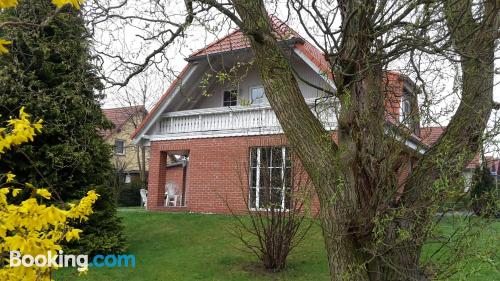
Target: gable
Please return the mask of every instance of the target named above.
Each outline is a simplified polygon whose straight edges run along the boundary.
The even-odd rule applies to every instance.
[[[247,47],[234,49],[234,45],[230,43],[225,47],[220,47],[219,49],[223,50],[229,49],[228,53],[220,54],[213,51],[218,50],[213,44],[208,51],[196,52],[187,59],[188,63],[175,81],[170,86],[153,108],[133,135],[134,143],[139,143],[144,135],[152,129],[156,120],[168,107],[169,111],[175,111],[182,110],[183,104],[177,97],[179,96],[188,97],[189,102],[193,102],[196,96],[190,96],[197,87],[192,87],[199,85],[205,71],[212,67],[213,59],[215,55],[225,55],[225,58],[234,57],[234,53],[230,51],[240,51],[237,54],[243,57],[251,55],[251,50]],[[304,51],[311,50],[311,47],[299,49],[299,47],[303,43],[293,43],[292,50],[297,53],[293,57],[293,64],[297,66],[297,72],[304,78],[322,88],[326,88],[333,89],[333,84],[322,69],[326,69],[326,60],[322,60],[318,59],[319,53],[318,49],[314,54],[303,53]],[[252,85],[256,86],[262,84],[256,74],[258,73],[255,68],[242,87],[242,91],[248,98],[248,90]],[[312,88],[304,83],[298,82],[302,92],[306,93],[306,97],[318,97],[320,90]],[[202,104],[197,106],[195,100],[194,105],[183,109],[204,108]],[[233,37],[229,42],[234,42],[235,34],[239,37],[238,33],[234,32],[227,36]],[[210,107],[215,106],[216,102],[212,102]],[[315,58],[315,61],[311,61],[309,57]],[[221,93],[221,88],[216,90]],[[198,96],[201,91],[198,89]],[[191,89],[188,88],[190,84]]]
[[[188,63],[178,77],[170,86],[133,135],[134,143],[140,142],[144,136],[154,130],[154,123],[164,113],[183,110],[217,107],[222,106],[222,95],[224,91],[236,90],[242,95],[241,99],[248,99],[251,87],[262,85],[256,69],[252,70],[243,81],[236,86],[230,86],[226,84],[210,85],[210,95],[205,97],[201,96],[200,82],[208,70],[213,70],[217,62],[222,62],[222,69],[230,65],[227,61],[237,62],[253,57],[248,40],[244,37],[243,32],[236,30],[223,38],[192,54],[186,59]],[[274,16],[271,19],[279,41],[290,47],[292,60],[291,62],[299,77],[319,87],[312,87],[298,79],[300,88],[305,98],[317,98],[325,94],[321,89],[335,90],[329,65],[322,52],[315,47]],[[394,93],[391,104],[386,104],[389,114],[388,118],[390,122],[398,121],[400,95]],[[394,88],[390,93],[400,92],[403,84],[399,73],[389,72],[389,84]]]

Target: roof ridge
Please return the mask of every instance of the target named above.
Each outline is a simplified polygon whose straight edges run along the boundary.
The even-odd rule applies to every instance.
[[[102,110],[113,110],[122,109],[133,108],[140,107],[145,108],[145,105],[143,104],[139,105],[134,105],[128,106],[118,107],[106,108],[102,108]]]
[[[248,48],[248,42],[241,42],[248,40],[244,35],[241,29],[236,29],[223,37],[190,54],[187,59],[189,59],[204,55],[207,55],[221,53],[230,50],[235,50],[239,49]],[[278,37],[279,40],[284,40],[291,39],[295,37],[304,40],[302,36],[285,22],[281,20],[275,15],[269,15],[269,19],[274,31]],[[229,48],[224,49],[224,46],[216,48],[218,44],[223,44],[225,40],[228,40]],[[235,37],[237,36],[241,36],[241,38]],[[234,38],[234,42],[230,41]],[[215,49],[212,52],[211,49]]]
[[[426,127],[421,127],[421,129],[428,129],[437,128],[444,129],[448,127],[446,126],[424,126]]]

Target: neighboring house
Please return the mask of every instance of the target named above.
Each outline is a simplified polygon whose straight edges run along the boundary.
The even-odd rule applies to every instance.
[[[106,142],[113,146],[113,157],[112,159],[113,165],[119,175],[121,181],[125,183],[129,183],[133,180],[140,180],[141,162],[143,161],[147,162],[143,165],[146,177],[147,173],[149,154],[149,147],[139,147],[131,143],[131,136],[143,119],[148,113],[143,105],[138,106],[122,107],[118,108],[102,109],[105,115],[114,125],[114,129],[103,131],[103,136]]]
[[[435,143],[444,132],[446,129],[446,127],[424,127],[420,129],[420,136],[422,140],[425,144],[429,146]],[[464,176],[467,183],[464,191],[469,191],[471,187],[472,181],[473,176],[475,168],[479,166],[481,162],[480,154],[478,153],[473,159],[466,167],[463,172],[463,176]]]
[[[253,57],[247,40],[240,31],[236,31],[194,53],[186,59],[188,63],[178,77],[167,90],[133,135],[134,144],[151,145],[151,158],[149,168],[148,197],[147,209],[152,210],[173,210],[165,204],[165,184],[175,181],[182,196],[182,206],[176,209],[198,212],[210,212],[227,213],[229,207],[234,211],[262,208],[264,202],[274,201],[286,209],[288,200],[286,190],[290,189],[292,167],[301,167],[291,153],[276,116],[268,103],[255,65],[247,64]],[[336,118],[331,106],[320,106],[331,102],[321,89],[333,90],[328,64],[321,52],[276,18],[272,18],[277,35],[281,38],[280,43],[284,48],[299,79],[299,87],[306,101],[335,139]],[[420,153],[425,146],[419,138],[419,125],[414,116],[416,100],[413,83],[406,77],[393,71],[386,74],[389,90],[386,99],[388,126],[404,121],[413,133],[404,143],[406,149],[413,153]],[[233,74],[239,73],[237,81],[219,78],[212,71],[224,69]],[[411,170],[412,158],[399,169],[402,177]],[[182,169],[172,167],[173,159],[182,160]],[[264,196],[264,191],[273,191],[271,198]],[[246,196],[248,205],[243,201]]]
[[[498,186],[498,183],[500,179],[500,159],[492,156],[485,156],[484,159],[485,162],[495,180],[495,185]]]
[[[497,179],[500,178],[500,159],[496,158],[492,156],[485,156],[485,160],[488,167],[489,168],[492,175],[493,176]]]

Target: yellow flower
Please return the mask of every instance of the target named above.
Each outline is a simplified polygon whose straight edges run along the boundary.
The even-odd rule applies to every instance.
[[[4,54],[9,52],[7,48],[4,46],[12,44],[12,41],[5,40],[0,38],[0,54]],[[3,0],[0,0],[1,1]]]
[[[26,255],[37,256],[49,252],[55,254],[62,249],[60,243],[64,240],[68,241],[78,239],[81,231],[73,228],[68,224],[73,220],[87,220],[89,215],[93,212],[92,207],[99,196],[95,191],[90,191],[76,204],[68,204],[70,209],[60,209],[53,205],[39,204],[36,198],[29,198],[19,203],[12,203],[7,200],[8,195],[11,191],[12,196],[17,196],[22,189],[9,187],[2,187],[0,191],[0,252],[19,251]],[[7,120],[8,127],[0,127],[0,155],[13,146],[32,140],[35,135],[42,130],[41,120],[35,123],[30,123],[29,116],[22,107],[18,118]],[[38,280],[49,281],[53,270],[57,270],[57,266],[53,267],[0,267],[0,280],[22,281],[27,280]],[[31,184],[26,182],[25,187],[35,191],[37,195],[48,199],[52,196],[47,189],[38,189]],[[10,172],[5,175],[7,183],[13,181],[15,176]],[[79,273],[85,273],[88,269],[80,268]],[[8,257],[1,261],[9,263]],[[0,0],[2,5],[7,2],[4,0]],[[3,181],[4,176],[0,175]]]
[[[88,270],[88,267],[80,267],[76,270],[79,272],[79,275],[83,275],[87,274]]]
[[[12,172],[8,172],[6,175],[7,179],[6,177],[6,183],[12,182],[14,180],[15,176]]]
[[[21,190],[22,189],[16,188],[12,190],[12,196],[15,197],[18,195]]]
[[[60,8],[66,5],[66,4],[70,4],[76,9],[80,9],[80,5],[84,3],[86,1],[84,0],[52,0],[52,2],[56,7]]]
[[[80,239],[79,233],[80,233],[83,231],[79,229],[71,229],[73,230],[69,231],[65,234],[65,238],[67,242],[68,242],[74,239]]]
[[[41,132],[42,124],[42,119],[35,123],[31,123],[29,119],[29,114],[24,112],[24,107],[22,107],[20,111],[18,119],[11,119],[7,121],[8,127],[6,128],[0,128],[0,154],[6,150],[11,148],[12,146],[19,145],[26,142],[31,141],[36,134]]]
[[[16,0],[0,0],[0,8],[9,8],[17,6],[17,2],[19,1]]]
[[[38,195],[46,199],[50,199],[51,197],[51,193],[46,189],[40,188],[42,189],[37,189],[36,191],[37,195]]]

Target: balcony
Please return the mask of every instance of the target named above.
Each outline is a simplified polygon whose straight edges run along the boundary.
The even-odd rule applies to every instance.
[[[274,112],[269,105],[250,105],[248,106],[222,107],[180,111],[166,113],[162,115],[156,127],[155,134],[151,136],[151,140],[168,140],[177,139],[231,136],[262,135],[283,133],[281,127]],[[326,106],[325,102],[319,105],[313,100],[306,100],[307,103],[313,112],[322,122],[327,130],[331,130],[336,127],[336,118],[334,110],[332,106]]]

